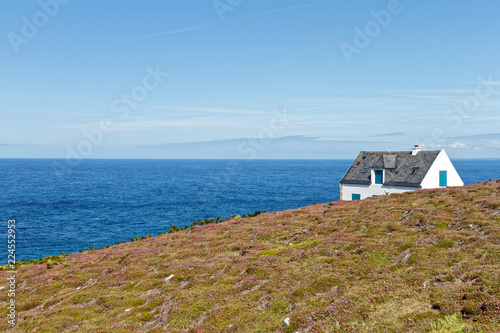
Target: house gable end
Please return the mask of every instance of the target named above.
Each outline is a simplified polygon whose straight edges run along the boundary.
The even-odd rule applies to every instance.
[[[447,171],[447,186],[463,186],[464,184],[461,178],[452,163],[445,151],[441,150],[439,154],[427,172],[424,178],[421,183],[421,188],[435,188],[440,187],[440,171]]]

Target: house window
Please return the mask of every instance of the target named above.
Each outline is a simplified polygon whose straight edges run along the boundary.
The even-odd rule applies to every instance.
[[[446,187],[447,185],[447,171],[440,171],[439,174],[439,186],[442,187]]]
[[[374,172],[375,178],[375,182],[373,183],[378,184],[382,184],[383,182],[383,170],[375,170]]]
[[[360,194],[352,194],[352,200],[361,200],[361,198]]]

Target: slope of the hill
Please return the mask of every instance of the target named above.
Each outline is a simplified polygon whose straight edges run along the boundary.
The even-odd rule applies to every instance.
[[[20,332],[424,332],[448,325],[442,332],[498,332],[500,323],[500,180],[463,187],[421,191],[378,197],[355,202],[334,202],[203,226],[103,249],[73,254],[61,260],[58,265],[25,265],[18,268],[16,297],[18,326],[11,331]],[[0,291],[0,314],[6,319],[8,299],[5,289]],[[9,324],[3,319],[0,329],[9,329]],[[4,271],[1,276],[4,282],[8,273]],[[289,318],[289,326],[284,325],[284,318]]]

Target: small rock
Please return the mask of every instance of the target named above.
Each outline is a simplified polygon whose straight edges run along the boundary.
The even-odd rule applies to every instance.
[[[290,318],[286,318],[285,320],[284,318],[284,322],[282,326],[284,327],[288,327],[290,324]]]
[[[227,266],[226,264],[226,266],[218,271],[214,276],[216,278],[221,278],[225,273]]]
[[[393,264],[400,263],[407,263],[411,256],[411,249],[406,249],[406,250],[402,252],[393,260]]]

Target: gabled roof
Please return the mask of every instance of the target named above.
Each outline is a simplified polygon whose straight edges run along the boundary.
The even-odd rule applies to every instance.
[[[400,151],[396,152],[386,151],[362,151],[357,157],[348,170],[340,182],[343,184],[352,184],[371,185],[371,169],[385,169],[385,178],[384,185],[391,186],[419,187],[426,174],[440,152],[441,151],[421,151],[413,156],[411,151]]]

